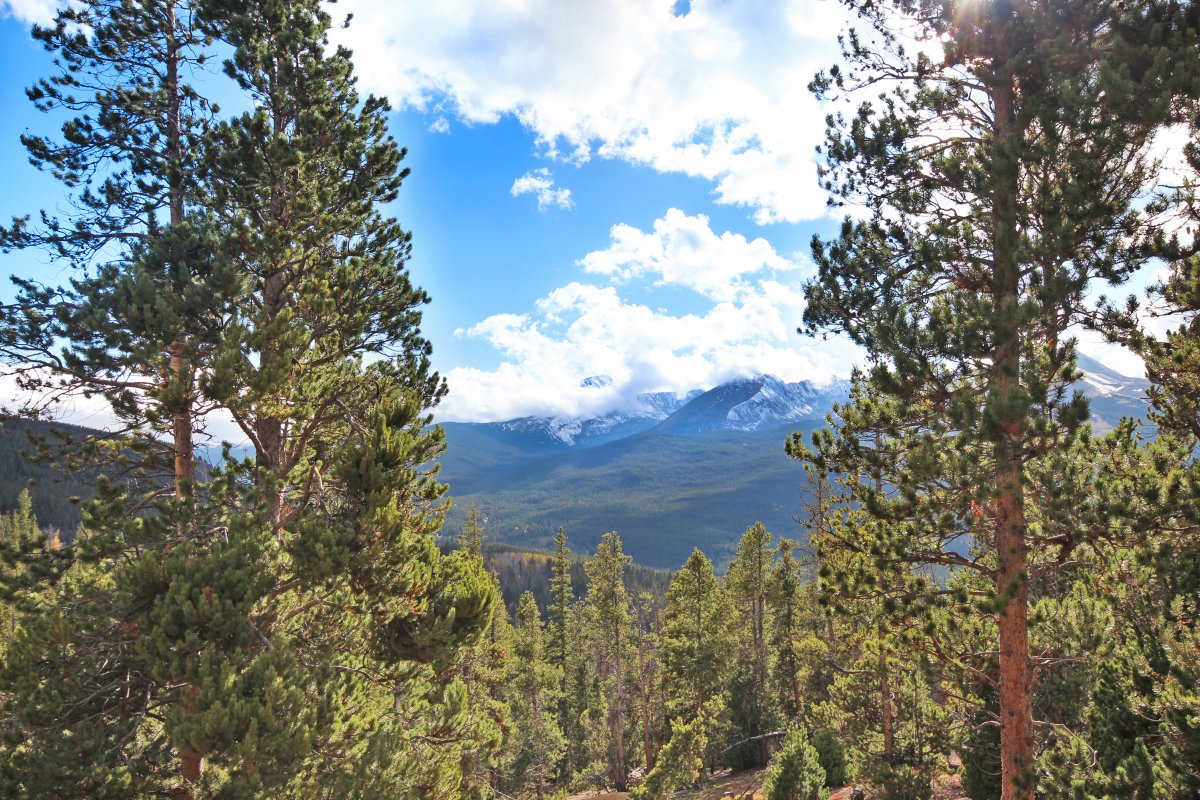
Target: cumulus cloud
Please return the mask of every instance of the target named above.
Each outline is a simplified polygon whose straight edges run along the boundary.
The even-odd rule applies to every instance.
[[[596,156],[620,159],[662,171],[700,177],[713,182],[717,202],[750,207],[759,222],[812,220],[825,214],[824,196],[818,189],[812,152],[823,136],[823,111],[805,89],[814,72],[836,59],[836,36],[845,23],[841,5],[827,0],[767,0],[753,5],[695,1],[686,15],[676,17],[673,0],[500,0],[445,0],[436,4],[398,4],[375,0],[343,0],[338,9],[354,13],[354,23],[338,35],[353,48],[364,84],[403,107],[443,110],[471,123],[491,123],[513,114],[534,133],[545,155],[581,162]]]
[[[787,259],[779,255],[768,241],[762,238],[748,240],[743,235],[728,232],[718,235],[711,230],[708,217],[702,215],[690,216],[673,208],[654,223],[652,232],[645,232],[621,223],[611,228],[612,243],[608,249],[587,254],[579,263],[587,273],[611,276],[614,280],[625,281],[649,274],[657,277],[657,285],[680,285],[716,300],[728,300],[748,286],[743,277],[766,270],[785,271],[800,269],[801,262]]]
[[[805,304],[795,271],[800,265],[779,255],[762,239],[750,241],[733,233],[713,233],[705,217],[689,217],[672,209],[646,233],[625,225],[614,228],[610,248],[585,255],[579,263],[591,272],[622,281],[644,279],[688,287],[709,302],[697,313],[674,313],[625,299],[617,285],[597,285],[576,280],[547,294],[524,313],[495,314],[457,333],[480,340],[499,352],[503,360],[496,369],[454,368],[447,373],[451,394],[438,410],[439,419],[483,421],[530,415],[570,416],[599,413],[629,405],[638,393],[652,391],[685,391],[711,386],[738,375],[770,373],[787,380],[811,380],[820,384],[845,375],[860,356],[846,340],[834,339],[816,346],[797,335]],[[613,379],[606,387],[581,386],[582,379],[601,374]],[[691,267],[699,277],[692,280],[684,268]]]
[[[516,197],[526,194],[535,194],[537,201],[538,208],[541,212],[552,207],[567,209],[572,207],[571,193],[569,189],[556,187],[549,169],[544,167],[527,173],[514,181],[511,190],[511,196]]]
[[[28,24],[37,24],[46,25],[53,21],[56,10],[63,4],[46,0],[0,0],[0,17],[9,16]]]

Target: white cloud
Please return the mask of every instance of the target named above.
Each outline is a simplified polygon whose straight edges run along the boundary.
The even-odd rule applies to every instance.
[[[689,217],[674,209],[656,222],[650,234],[625,225],[613,228],[611,247],[588,254],[578,262],[588,271],[626,282],[645,277],[690,288],[709,302],[701,312],[680,314],[625,300],[615,285],[597,285],[574,281],[541,297],[528,312],[497,314],[456,333],[484,341],[503,356],[497,369],[455,368],[446,373],[451,394],[438,410],[440,420],[500,420],[527,415],[574,415],[605,412],[628,404],[636,394],[649,391],[684,391],[711,386],[736,375],[770,373],[787,380],[812,380],[818,384],[847,374],[860,355],[847,340],[836,338],[818,345],[795,332],[802,321],[804,300],[797,277],[780,280],[775,273],[802,266],[779,255],[762,238],[751,241],[733,233],[714,234],[705,217]],[[581,380],[592,375],[609,375],[613,382],[604,388],[580,387]]]
[[[450,132],[450,124],[448,119],[443,116],[439,116],[428,126],[430,132],[444,134]]]
[[[616,225],[611,230],[612,243],[609,248],[587,254],[579,263],[587,273],[611,276],[614,280],[625,281],[648,274],[657,276],[657,285],[680,285],[716,300],[730,299],[748,286],[743,277],[766,270],[789,271],[801,268],[802,263],[781,257],[766,239],[747,240],[743,235],[727,232],[718,236],[711,230],[708,217],[703,215],[689,216],[673,208],[653,224],[653,232],[647,233],[625,224]]]
[[[10,16],[27,24],[36,24],[47,25],[53,21],[55,13],[61,4],[47,0],[0,0],[0,17]]]
[[[511,190],[511,196],[516,197],[530,193],[535,194],[539,210],[544,211],[549,208],[554,207],[568,209],[572,207],[571,193],[569,189],[555,187],[551,172],[548,168],[543,167],[527,173],[514,181]]]
[[[343,0],[338,9],[354,13],[354,23],[338,35],[353,48],[363,84],[403,106],[448,112],[471,123],[491,123],[513,114],[534,132],[545,154],[579,162],[595,156],[621,159],[662,171],[701,177],[714,183],[717,202],[752,207],[758,222],[811,220],[825,215],[824,195],[817,187],[813,150],[823,137],[823,110],[805,89],[814,72],[837,59],[836,37],[845,19],[841,4],[828,0],[767,0],[753,5],[697,0],[685,16],[674,16],[672,0],[446,0],[438,3],[392,3],[381,0]]]

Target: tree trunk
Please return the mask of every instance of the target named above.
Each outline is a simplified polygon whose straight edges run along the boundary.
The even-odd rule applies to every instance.
[[[894,715],[888,670],[887,653],[886,648],[881,647],[879,665],[880,696],[883,740],[883,753],[885,760],[891,758],[894,753]]]
[[[174,452],[174,480],[176,497],[182,500],[192,496],[195,478],[195,461],[193,439],[193,366],[186,357],[182,332],[170,348],[170,380],[177,385],[172,412],[172,429]],[[168,8],[170,32],[166,52],[167,138],[167,181],[169,188],[169,216],[171,225],[179,225],[184,221],[185,209],[182,168],[182,102],[179,81],[180,46],[175,36],[178,24],[173,3]],[[203,771],[203,755],[188,748],[181,748],[178,754],[181,785],[174,795],[179,800],[188,800],[194,796],[193,787],[200,781]],[[184,265],[175,265],[177,269],[183,270]],[[195,687],[189,687],[192,694],[196,692]],[[191,704],[185,699],[185,707]]]
[[[1020,276],[1014,253],[1018,245],[1017,219],[1018,169],[1016,153],[1021,137],[1016,125],[1015,82],[1012,75],[1006,28],[1012,13],[1011,2],[997,1],[995,7],[998,34],[995,59],[993,178],[994,359],[991,370],[988,414],[995,446],[995,515],[997,558],[996,592],[998,600],[1002,800],[1033,800],[1031,773],[1033,758],[1032,713],[1027,624],[1028,606],[1027,542],[1024,510],[1023,435],[1028,403],[1022,398],[1020,383],[1020,331],[1017,314],[1020,297]]]

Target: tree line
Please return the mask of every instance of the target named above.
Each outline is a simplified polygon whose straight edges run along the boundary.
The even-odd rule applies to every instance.
[[[587,582],[578,593],[572,583],[573,558],[564,530],[555,535],[549,602],[543,606],[526,590],[514,615],[496,614],[484,636],[461,668],[478,724],[492,731],[492,747],[480,749],[472,783],[464,785],[464,797],[547,797],[574,790],[610,788],[653,799],[699,783],[719,767],[742,769],[766,765],[790,730],[795,750],[810,754],[816,789],[846,781],[849,751],[829,725],[808,730],[812,719],[842,716],[831,706],[840,661],[849,646],[842,626],[823,610],[809,560],[798,557],[795,543],[785,539],[776,546],[762,524],[748,528],[724,577],[716,574],[713,563],[698,549],[672,578],[665,594],[629,591],[627,580],[631,563],[616,532],[603,535],[595,552],[583,561]],[[482,564],[483,526],[468,521],[458,550]]]

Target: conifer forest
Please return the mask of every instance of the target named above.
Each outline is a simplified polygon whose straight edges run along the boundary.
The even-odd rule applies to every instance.
[[[388,130],[389,102],[359,89],[352,52],[330,42],[342,12],[318,0],[77,0],[31,33],[56,65],[26,92],[49,125],[9,143],[60,184],[62,203],[0,224],[0,247],[54,262],[55,282],[20,275],[0,309],[0,369],[21,395],[1,398],[0,426],[22,425],[33,461],[56,468],[78,502],[40,496],[13,459],[0,500],[0,798],[161,798],[438,800],[584,798],[1171,800],[1200,797],[1200,44],[1200,4],[1186,0],[841,0],[858,22],[840,38],[841,59],[794,86],[827,104],[818,174],[837,224],[813,240],[802,327],[794,337],[847,336],[866,356],[824,424],[778,441],[806,501],[793,528],[728,530],[732,558],[696,550],[672,572],[635,565],[618,530],[573,550],[570,528],[544,531],[552,551],[503,547],[475,505],[454,537],[442,531],[452,491],[438,471],[447,440],[433,415],[448,389],[421,323],[429,296],[409,275],[413,234],[386,207],[407,188],[406,151]],[[1127,348],[1146,364],[1148,414],[1099,432],[1079,385],[1076,341],[1081,329]],[[45,422],[70,397],[103,401],[112,423],[100,431]],[[251,446],[202,452],[197,433],[214,413],[231,420]],[[1182,170],[1164,171],[1161,141],[1183,136]],[[1145,293],[1129,294],[1126,280],[1149,266],[1159,276]]]

